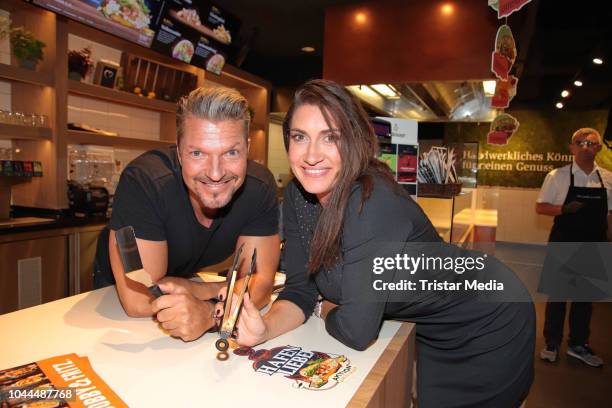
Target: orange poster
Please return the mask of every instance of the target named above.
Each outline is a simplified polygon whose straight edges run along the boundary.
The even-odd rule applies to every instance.
[[[0,371],[0,391],[3,403],[7,408],[19,406],[30,403],[51,408],[69,407],[74,408],[128,407],[94,371],[88,359],[74,354],[67,354]]]

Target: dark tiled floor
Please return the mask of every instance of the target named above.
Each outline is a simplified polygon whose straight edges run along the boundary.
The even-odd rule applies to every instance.
[[[612,407],[612,303],[594,303],[591,331],[590,344],[606,363],[603,368],[593,368],[565,354],[567,345],[564,343],[559,360],[553,364],[541,361],[538,354],[544,345],[542,332],[544,321],[544,311],[545,303],[539,301],[536,305],[537,319],[537,329],[535,371],[535,380],[526,403],[526,408],[543,408]],[[495,255],[513,269],[528,286],[532,288],[537,284],[545,247],[497,243]]]

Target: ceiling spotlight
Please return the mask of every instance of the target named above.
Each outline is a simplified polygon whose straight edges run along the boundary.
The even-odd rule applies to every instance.
[[[400,98],[395,88],[390,85],[382,84],[377,84],[373,85],[370,85],[370,87],[385,97],[391,99],[398,99]]]
[[[564,98],[567,98],[569,96],[569,92],[568,90],[564,90],[561,92],[561,96]]]
[[[562,102],[557,102],[555,106],[557,107],[555,108],[562,109],[564,106]]]
[[[603,59],[599,58],[600,57],[596,57],[594,58],[593,58],[592,62],[595,64],[599,65],[603,64]]]
[[[304,52],[310,53],[315,51],[315,48],[311,46],[305,46],[300,49]]]
[[[583,84],[583,82],[579,80],[575,80],[574,83],[575,86],[577,87],[581,87]]]
[[[485,95],[486,96],[492,96],[496,93],[495,92],[497,81],[495,80],[485,80],[487,81],[483,81],[483,87]]]
[[[440,10],[442,14],[448,16],[453,14],[454,12],[454,5],[451,3],[446,3],[441,6]]]
[[[357,12],[354,17],[356,22],[361,25],[366,23],[367,19],[367,17],[365,13],[363,12]]]

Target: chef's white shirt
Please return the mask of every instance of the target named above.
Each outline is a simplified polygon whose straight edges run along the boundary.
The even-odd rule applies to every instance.
[[[570,185],[570,165],[568,165],[555,169],[548,173],[545,178],[536,203],[546,203],[556,205],[563,205]],[[574,160],[572,170],[574,177],[574,186],[578,187],[601,188],[601,183],[597,173],[598,170],[607,192],[608,211],[612,211],[612,172],[599,167],[595,164],[592,172],[588,175],[577,165]]]

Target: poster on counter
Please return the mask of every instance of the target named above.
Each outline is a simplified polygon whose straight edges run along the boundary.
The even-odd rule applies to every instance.
[[[504,80],[509,80],[509,73],[516,59],[517,54],[516,43],[509,25],[502,25],[497,32],[495,43],[495,49],[492,54],[491,63],[491,71],[495,74],[497,78]]]
[[[65,407],[76,408],[84,408],[93,406],[122,408],[127,406],[111,388],[96,374],[91,365],[88,358],[72,354],[67,354],[10,368],[0,370],[0,394],[3,408],[24,407],[48,407],[61,408]]]
[[[166,1],[160,26],[152,44],[152,49],[182,61],[199,67],[219,75],[224,67],[228,53],[229,47],[238,31],[240,25],[239,21],[214,4],[207,1],[175,0]]]
[[[496,108],[504,109],[509,107],[509,102],[513,99],[517,92],[518,78],[510,74],[508,80],[498,80],[496,84],[495,92],[491,99],[491,107]]]
[[[487,144],[494,145],[507,145],[509,140],[518,129],[520,124],[517,119],[510,115],[505,113],[504,113],[497,116],[492,122],[490,126],[490,129],[487,135]]]
[[[519,10],[527,4],[531,2],[531,0],[488,0],[488,5],[495,10],[498,14],[498,19],[504,18]]]
[[[324,391],[335,387],[341,383],[356,370],[346,356],[324,352],[305,350],[298,346],[287,345],[270,349],[255,349],[248,347],[241,347],[234,350],[234,354],[247,357],[252,363],[252,368],[256,374],[272,376],[276,375],[282,376],[289,380],[287,384],[295,388],[310,391]]]

